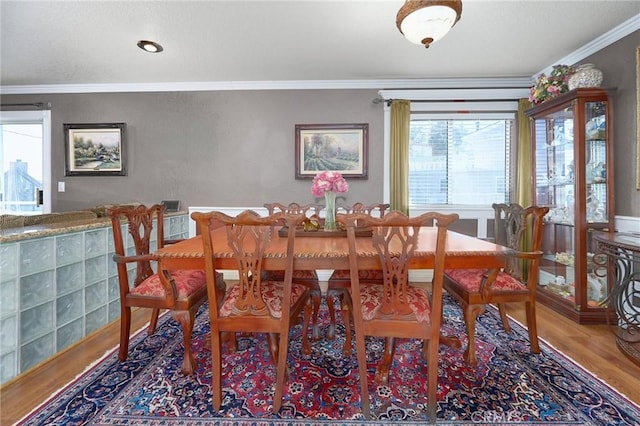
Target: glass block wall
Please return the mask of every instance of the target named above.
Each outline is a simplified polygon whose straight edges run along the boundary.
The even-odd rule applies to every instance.
[[[119,295],[117,270],[112,258],[114,251],[113,234],[111,226],[101,227],[74,232],[72,228],[67,233],[0,244],[0,384],[5,383],[120,317]],[[188,215],[184,213],[164,218],[164,232],[167,239],[188,238]],[[127,238],[128,252],[133,253],[132,238]],[[158,245],[154,240],[152,251]],[[123,228],[123,235],[129,233]]]

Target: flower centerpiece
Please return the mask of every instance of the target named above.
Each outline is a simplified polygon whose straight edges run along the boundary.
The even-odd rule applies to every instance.
[[[325,197],[325,217],[324,230],[335,230],[336,228],[335,216],[336,212],[335,207],[335,201],[336,193],[344,193],[348,191],[348,184],[340,172],[324,171],[315,175],[312,185],[312,194],[317,197]]]
[[[554,98],[563,93],[569,91],[568,83],[571,76],[575,71],[573,67],[565,65],[556,65],[552,67],[552,71],[549,76],[545,75],[544,73],[539,75],[536,80],[535,85],[530,88],[529,100],[535,104],[541,103],[546,100]]]

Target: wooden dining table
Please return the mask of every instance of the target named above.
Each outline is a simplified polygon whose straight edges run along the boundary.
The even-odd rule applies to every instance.
[[[294,270],[324,270],[349,269],[348,246],[345,231],[320,231],[298,232],[294,252]],[[499,268],[505,265],[505,257],[512,253],[512,249],[477,238],[447,230],[445,269],[464,268]],[[162,248],[155,252],[159,262],[159,269],[173,270],[178,269],[204,269],[204,258],[202,236],[196,236]],[[410,268],[415,269],[432,269],[434,265],[434,255],[436,243],[436,229],[431,227],[423,227],[420,231],[419,241]],[[231,249],[227,244],[226,232],[223,227],[212,231],[214,253],[220,270],[238,270]],[[369,234],[357,237],[358,265],[359,269],[381,269],[380,258],[375,251]],[[285,270],[286,260],[283,256],[286,250],[287,239],[274,234],[273,240],[266,252],[263,264],[264,269]]]
[[[297,231],[294,252],[294,270],[324,270],[349,269],[349,250],[345,231],[319,231],[309,232]],[[452,231],[447,231],[445,268],[483,268],[490,269],[503,267],[512,250],[503,246]],[[202,236],[196,236],[162,248],[154,252],[158,259],[158,270],[205,269]],[[436,228],[425,227],[420,230],[418,246],[410,265],[410,269],[432,269],[434,265],[434,255],[436,244]],[[238,266],[227,243],[226,229],[222,227],[212,231],[213,246],[218,270],[237,270]],[[263,269],[286,270],[286,250],[287,238],[281,237],[282,233],[274,232],[273,240],[266,252],[263,262]],[[375,252],[370,234],[357,237],[358,269],[382,269],[379,255]],[[457,337],[441,336],[441,343],[460,348],[460,342]],[[162,280],[165,274],[159,274]]]

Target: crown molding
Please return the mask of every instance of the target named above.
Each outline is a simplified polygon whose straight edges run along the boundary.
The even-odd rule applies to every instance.
[[[510,87],[522,87],[530,85],[529,77],[494,77],[490,78],[459,78],[413,79],[344,80],[304,80],[282,81],[232,81],[210,82],[187,82],[96,84],[32,85],[0,86],[0,94],[4,95],[23,94],[97,93],[169,92],[206,91],[277,90],[325,90],[370,89],[378,90],[387,89],[436,88]]]
[[[565,57],[561,58],[532,76],[532,80],[536,80],[537,76],[543,73],[548,74],[552,71],[553,65],[559,64],[574,65],[583,59],[601,50],[634,32],[640,30],[640,13],[639,13],[616,27],[578,49]]]

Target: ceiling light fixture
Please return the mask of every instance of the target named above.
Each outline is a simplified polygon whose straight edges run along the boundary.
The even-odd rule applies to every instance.
[[[159,44],[155,42],[146,40],[141,40],[137,42],[137,46],[147,52],[154,53],[158,53],[163,51],[163,47]]]
[[[445,36],[461,17],[462,9],[462,0],[406,0],[405,4],[401,7],[397,14],[396,21],[397,26],[401,33],[411,42],[417,44],[421,44],[428,48],[432,42],[436,41]]]

